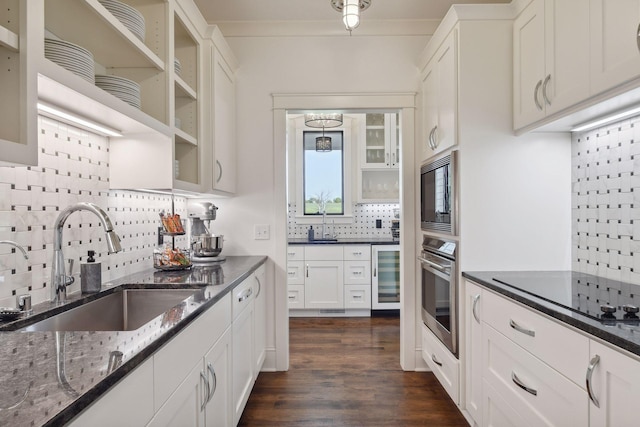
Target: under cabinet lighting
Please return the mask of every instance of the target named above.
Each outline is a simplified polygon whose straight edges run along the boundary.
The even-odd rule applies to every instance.
[[[58,108],[42,102],[37,103],[38,112],[45,116],[65,122],[70,124],[79,126],[85,129],[95,132],[104,136],[119,137],[123,136],[120,131],[92,121],[86,119]]]
[[[579,132],[588,130],[604,125],[616,122],[623,119],[636,115],[640,114],[640,107],[633,107],[633,108],[624,110],[613,114],[590,121],[579,125],[571,129],[571,132]]]

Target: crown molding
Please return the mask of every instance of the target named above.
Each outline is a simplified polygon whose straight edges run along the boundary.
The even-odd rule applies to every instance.
[[[350,37],[349,33],[342,24],[341,20],[337,19],[333,21],[233,21],[215,23],[226,38],[235,37],[284,37],[307,36],[335,36]],[[366,36],[429,36],[434,33],[440,22],[439,20],[367,20],[363,18],[359,27],[352,32],[351,37]]]

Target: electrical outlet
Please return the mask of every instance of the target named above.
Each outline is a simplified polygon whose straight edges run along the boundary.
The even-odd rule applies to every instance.
[[[266,240],[270,239],[270,235],[269,226],[268,224],[257,224],[255,225],[254,226],[254,239],[257,240]]]

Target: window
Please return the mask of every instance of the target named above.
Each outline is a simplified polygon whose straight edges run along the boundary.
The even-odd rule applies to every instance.
[[[345,215],[344,202],[344,152],[343,135],[342,131],[325,131],[324,135],[332,139],[332,149],[328,152],[316,152],[316,138],[322,136],[322,131],[303,131],[303,137],[303,187],[304,215],[319,215],[324,212],[328,215]]]

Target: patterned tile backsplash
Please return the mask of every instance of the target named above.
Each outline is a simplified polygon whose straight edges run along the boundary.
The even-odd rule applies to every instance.
[[[339,224],[331,225],[331,228],[335,227],[334,233],[340,238],[365,238],[370,237],[374,238],[391,237],[391,222],[394,218],[394,209],[399,209],[399,204],[395,203],[387,204],[356,204],[353,208],[353,221],[349,224]],[[297,224],[296,217],[296,208],[295,204],[290,204],[288,210],[288,238],[306,238],[309,226],[308,224]],[[376,228],[376,220],[381,219],[381,228]],[[327,216],[327,223],[332,224],[330,216]]]
[[[622,281],[640,284],[640,117],[635,117],[609,126],[586,132],[573,135],[572,146],[572,268],[577,271]]]
[[[96,262],[102,262],[102,281],[108,281],[152,267],[152,253],[157,244],[157,230],[160,225],[159,212],[172,209],[171,196],[162,194],[114,190],[109,190],[109,139],[45,118],[39,117],[39,165],[35,167],[0,167],[0,240],[13,240],[28,250],[29,259],[25,260],[19,251],[8,245],[0,244],[0,306],[15,306],[16,295],[31,293],[33,305],[50,299],[50,280],[53,245],[53,226],[61,210],[77,202],[92,202],[106,211],[121,239],[123,251],[108,255],[102,226],[97,217],[89,212],[76,212],[70,215],[65,224],[63,238],[64,259],[75,259],[73,273],[76,280],[68,292],[77,292],[80,288],[80,263],[86,261],[87,250],[96,250]],[[174,211],[186,219],[186,198],[174,197]],[[188,243],[186,237],[176,237],[176,246],[183,247]]]
[[[0,240],[14,240],[26,249],[30,259],[25,260],[20,252],[8,245],[0,245],[0,306],[14,306],[16,294],[31,293],[34,305],[49,299],[49,290],[53,237],[53,224],[62,208],[81,201],[92,202],[106,210],[122,240],[124,251],[108,256],[101,225],[98,218],[87,212],[76,212],[69,217],[65,225],[63,248],[66,259],[75,259],[74,274],[76,281],[69,291],[76,292],[80,287],[79,264],[85,261],[88,249],[97,251],[97,261],[102,263],[102,277],[107,281],[140,271],[152,265],[152,252],[157,243],[159,212],[171,210],[171,196],[160,194],[109,189],[109,139],[42,117],[39,121],[40,141],[39,163],[38,167],[0,167]],[[572,146],[572,266],[573,270],[640,284],[640,116],[607,127],[574,135]],[[398,204],[363,204],[354,206],[352,224],[335,224],[335,232],[341,238],[390,237],[391,221]],[[295,205],[289,205],[289,238],[304,238],[307,234],[307,225],[295,223]],[[186,198],[174,197],[174,211],[186,218]],[[186,247],[187,237],[176,238],[176,246]],[[382,220],[382,229],[375,228],[376,219]]]

